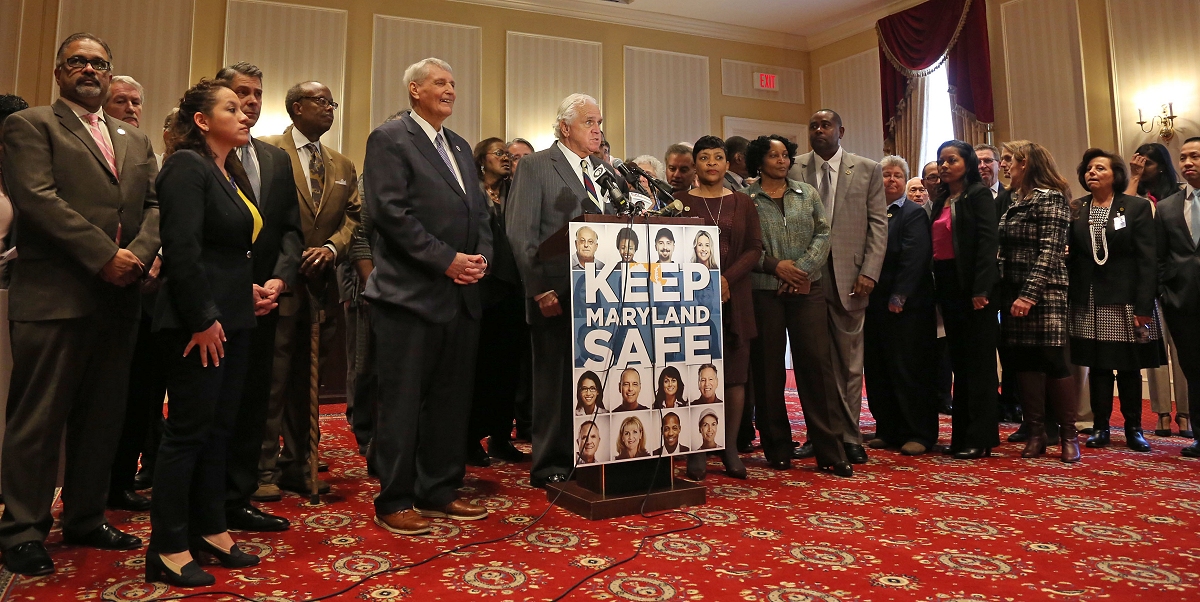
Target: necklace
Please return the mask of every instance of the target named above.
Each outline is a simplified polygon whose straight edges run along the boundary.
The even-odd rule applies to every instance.
[[[1096,264],[1100,266],[1105,265],[1109,257],[1109,251],[1107,242],[1106,229],[1107,218],[1105,219],[1100,231],[1101,247],[1103,251],[1103,257],[1097,254],[1097,250],[1096,237],[1094,233],[1090,236],[1091,247],[1093,258]],[[1090,218],[1090,210],[1089,213],[1089,227],[1095,224],[1099,220],[1094,220]],[[1092,207],[1096,206],[1092,202]]]
[[[719,197],[715,200],[718,202],[718,212],[713,222],[715,226],[719,227],[721,214],[723,210],[723,197]],[[703,204],[711,220],[713,216],[710,208],[707,202]]]
[[[773,190],[767,190],[766,186],[761,186],[763,192],[767,194],[769,197],[774,198],[778,195],[782,194],[786,190],[787,186],[786,179],[777,189]]]

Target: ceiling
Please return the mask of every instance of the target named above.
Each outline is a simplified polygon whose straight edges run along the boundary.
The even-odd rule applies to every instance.
[[[802,36],[814,35],[841,24],[853,18],[895,3],[895,0],[740,0],[733,2],[726,0],[635,0],[627,5],[616,4],[607,0],[580,0],[591,4],[611,6],[613,10],[621,10],[646,13],[651,18],[654,14],[689,18]],[[554,0],[535,0],[536,4],[552,4]]]

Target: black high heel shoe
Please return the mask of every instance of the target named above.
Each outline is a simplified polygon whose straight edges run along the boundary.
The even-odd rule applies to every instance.
[[[985,457],[989,457],[991,454],[991,448],[963,448],[963,449],[952,454],[952,457],[956,459],[979,459]]]
[[[215,577],[201,569],[199,565],[194,559],[181,567],[178,572],[169,566],[164,558],[156,552],[148,550],[145,559],[145,581],[149,583],[164,582],[174,586],[187,588],[209,586],[215,584]]]
[[[687,461],[686,476],[691,480],[699,482],[705,479],[707,471],[707,464],[706,455],[701,453],[694,453],[686,457]]]
[[[257,565],[260,561],[260,557],[244,553],[235,542],[227,553],[203,537],[193,539],[192,551],[195,558],[199,558],[199,554],[208,554],[216,558],[221,565],[226,568],[244,568]]]

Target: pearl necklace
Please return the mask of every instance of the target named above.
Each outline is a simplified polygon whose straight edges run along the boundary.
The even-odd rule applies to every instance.
[[[1091,227],[1096,222],[1090,218],[1090,207],[1089,209],[1089,236],[1093,259],[1097,265],[1102,266],[1106,264],[1109,258],[1109,250],[1107,241],[1106,228],[1107,218],[1105,224],[1101,229],[1101,247],[1103,251],[1103,259],[1097,254],[1096,235],[1091,231]],[[1094,201],[1089,201],[1089,205],[1095,207]],[[1111,213],[1111,201],[1108,209]]]

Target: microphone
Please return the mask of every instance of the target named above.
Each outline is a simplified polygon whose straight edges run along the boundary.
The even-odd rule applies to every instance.
[[[674,191],[670,185],[658,179],[647,172],[635,163],[627,164],[621,162],[621,167],[623,167],[637,176],[641,176],[654,188],[666,195],[671,196]],[[614,167],[618,161],[614,158]]]
[[[605,192],[611,199],[619,212],[623,211],[628,205],[628,200],[614,178],[613,174],[602,161],[594,170],[592,176],[593,180],[603,188]]]
[[[680,215],[684,210],[683,202],[677,199],[658,211],[650,212],[655,215],[666,217],[671,217]]]

